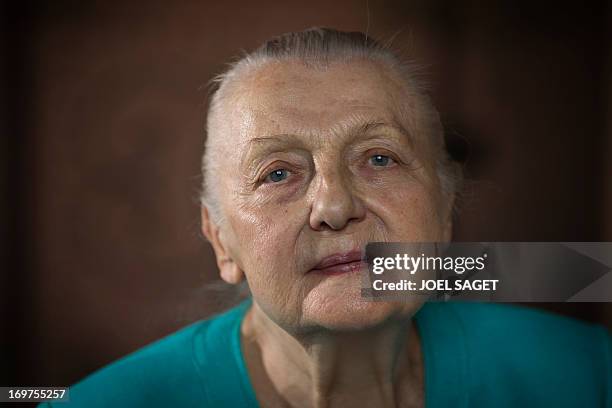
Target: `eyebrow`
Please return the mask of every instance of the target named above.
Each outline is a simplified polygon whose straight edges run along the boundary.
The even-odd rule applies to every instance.
[[[378,129],[385,128],[389,128],[400,134],[399,135],[406,140],[405,141],[411,145],[413,141],[410,136],[408,132],[401,126],[393,121],[389,123],[385,121],[372,121],[374,122],[369,122],[357,127],[357,132],[350,132],[355,137],[366,135]]]
[[[246,143],[249,148],[259,145],[263,145],[267,144],[274,143],[277,147],[286,145],[287,146],[293,146],[297,144],[301,144],[299,139],[297,135],[293,134],[276,134],[274,135],[258,137],[253,138],[246,142]]]
[[[340,129],[333,129],[328,133],[338,133],[338,130],[343,133],[356,137],[367,134],[374,130],[387,127],[392,129],[398,132],[410,141],[410,138],[407,131],[394,122],[389,123],[386,121],[377,120],[345,126]],[[270,143],[273,142],[277,147],[285,145],[287,146],[302,145],[299,135],[288,133],[284,134],[283,133],[273,135],[257,137],[253,138],[245,143],[250,146]]]
[[[361,125],[358,133],[366,133],[370,131],[388,125],[384,122],[380,121],[376,121],[372,122],[369,122],[362,125]]]
[[[245,143],[247,147],[240,160],[240,166],[244,168],[253,168],[254,164],[254,157],[259,156],[264,156],[273,152],[286,151],[296,147],[301,148],[305,147],[303,143],[296,134],[277,134],[275,135],[256,137],[251,139]]]
[[[256,154],[262,155],[273,152],[286,151],[293,148],[302,149],[306,149],[307,147],[299,135],[290,133],[285,134],[281,133],[272,135],[255,137],[246,142],[247,149],[242,158],[242,163]],[[400,134],[401,138],[412,146],[412,141],[407,133],[402,127],[395,123],[381,120],[375,120],[354,124],[350,124],[339,129],[330,130],[330,133],[336,133],[341,132],[349,135],[352,140],[362,137],[382,128],[389,128]],[[371,135],[375,137],[378,135]]]

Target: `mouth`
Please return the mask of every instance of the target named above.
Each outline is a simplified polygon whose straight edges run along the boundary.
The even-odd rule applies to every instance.
[[[312,268],[308,273],[313,273],[327,275],[339,275],[360,271],[363,264],[362,259],[362,254],[360,250],[353,250],[348,252],[336,253],[326,257],[319,261],[319,263]]]

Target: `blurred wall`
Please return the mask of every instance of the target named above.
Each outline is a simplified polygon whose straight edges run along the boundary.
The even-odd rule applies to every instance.
[[[2,176],[5,273],[0,276],[7,384],[70,384],[93,370],[184,325],[220,310],[223,302],[202,288],[217,275],[212,252],[199,236],[197,199],[206,98],[205,83],[242,49],[251,49],[272,35],[317,25],[369,32],[385,40],[395,36],[395,45],[426,66],[432,94],[450,135],[467,139],[471,151],[465,164],[469,181],[456,226],[456,240],[493,241],[611,241],[612,233],[612,143],[610,11],[605,2],[548,7],[527,2],[426,1],[370,0],[255,2],[232,0],[221,2],[25,2],[4,7],[3,109]],[[545,308],[610,325],[612,316],[607,304],[542,305]]]

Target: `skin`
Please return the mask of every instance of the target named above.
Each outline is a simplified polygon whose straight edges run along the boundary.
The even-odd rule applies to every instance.
[[[418,333],[411,319],[422,302],[367,302],[360,297],[360,273],[331,276],[309,272],[321,259],[332,254],[363,248],[370,241],[420,242],[446,241],[450,238],[452,197],[442,196],[433,166],[438,142],[425,131],[418,96],[389,68],[377,62],[356,59],[348,63],[336,62],[324,69],[305,66],[297,61],[272,62],[241,72],[220,90],[220,103],[210,117],[210,147],[214,149],[217,199],[224,213],[224,223],[214,223],[206,207],[202,208],[202,229],[214,248],[222,278],[231,284],[247,279],[254,301],[241,326],[244,354],[257,397],[262,406],[419,406],[423,404],[423,375]]]

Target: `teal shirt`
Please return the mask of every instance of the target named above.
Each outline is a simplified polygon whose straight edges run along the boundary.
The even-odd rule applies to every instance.
[[[612,407],[612,338],[605,328],[536,310],[510,305],[450,302],[425,304],[415,316],[421,338],[424,363],[426,407]],[[85,407],[258,407],[241,350],[240,323],[251,302],[247,300],[236,307],[216,317],[194,323],[101,369],[70,388],[70,403],[52,403],[44,406],[60,408]]]

